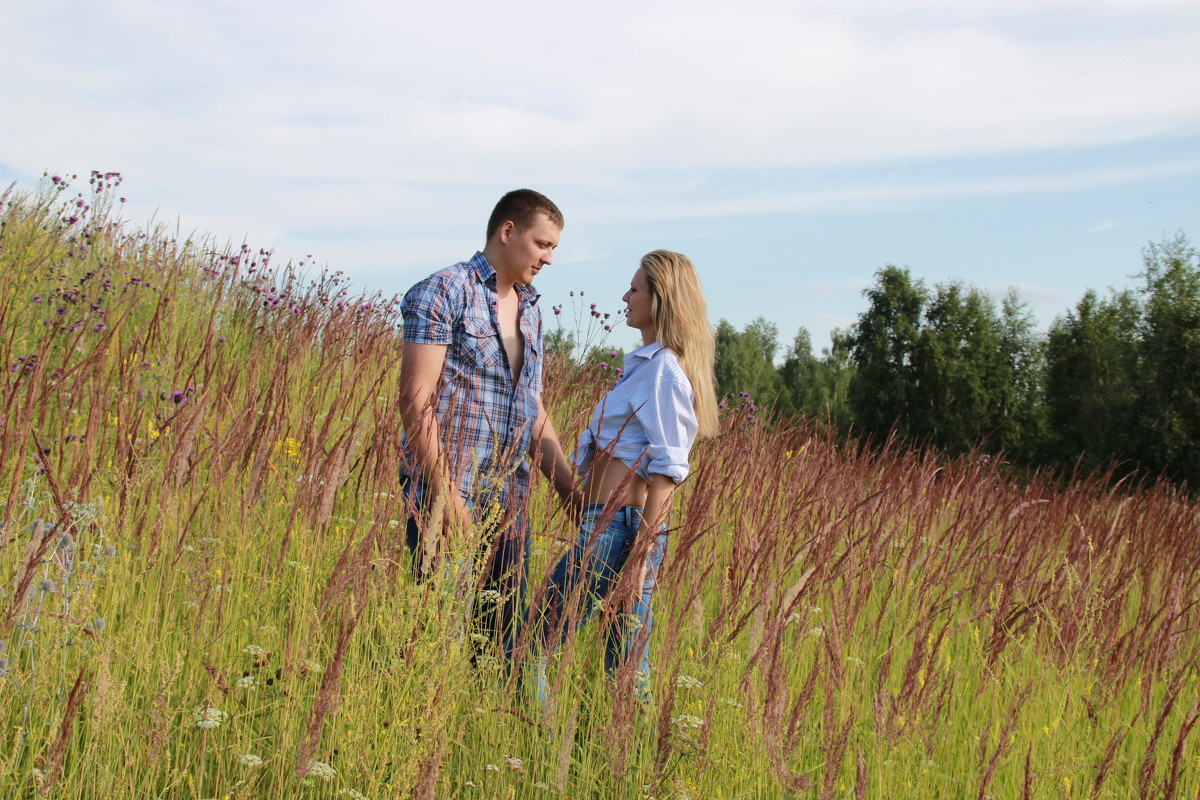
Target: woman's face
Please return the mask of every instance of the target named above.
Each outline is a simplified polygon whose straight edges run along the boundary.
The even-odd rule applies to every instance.
[[[626,304],[626,325],[641,330],[644,335],[648,332],[653,332],[654,324],[651,312],[651,294],[645,268],[640,266],[631,280],[630,288],[624,295],[622,299]]]

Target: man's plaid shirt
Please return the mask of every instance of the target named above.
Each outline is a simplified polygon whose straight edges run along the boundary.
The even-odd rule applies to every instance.
[[[405,295],[401,307],[405,342],[447,346],[446,358],[437,392],[437,413],[443,451],[465,499],[478,499],[480,494],[493,492],[497,502],[522,502],[528,490],[530,470],[528,456],[542,385],[542,317],[537,302],[539,295],[530,285],[518,284],[519,322],[524,341],[524,362],[520,379],[514,382],[502,340],[496,308],[496,272],[479,251],[469,260],[441,270],[413,286]],[[400,472],[418,481],[421,474],[405,435],[402,442],[404,457]]]

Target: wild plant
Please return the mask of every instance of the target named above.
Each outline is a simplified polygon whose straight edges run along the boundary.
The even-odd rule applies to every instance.
[[[1010,476],[1002,458],[946,457],[892,443],[867,449],[801,417],[765,427],[746,397],[726,408],[720,435],[694,449],[692,475],[679,489],[657,590],[648,679],[627,665],[610,677],[600,663],[605,625],[620,621],[618,603],[580,630],[568,625],[551,662],[544,703],[520,662],[532,645],[526,629],[511,661],[495,642],[473,639],[479,558],[487,558],[483,528],[447,544],[447,568],[417,582],[402,538],[409,510],[399,489],[399,302],[353,291],[342,274],[279,261],[269,249],[135,228],[119,218],[118,175],[96,173],[83,194],[62,176],[31,193],[6,192],[0,226],[0,612],[4,626],[0,659],[0,784],[13,796],[597,797],[1185,796],[1198,792],[1200,521],[1189,498],[1167,485],[1082,476],[1065,486],[1043,474]],[[547,358],[544,396],[564,440],[571,442],[616,376],[614,366]],[[533,534],[527,597],[531,613],[544,595],[548,572],[579,534],[541,482],[525,507]],[[584,614],[592,599],[579,595],[567,613]],[[630,689],[647,680],[648,702]]]

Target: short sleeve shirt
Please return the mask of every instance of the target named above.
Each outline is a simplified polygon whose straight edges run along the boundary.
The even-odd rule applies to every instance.
[[[481,252],[469,260],[440,270],[412,287],[406,294],[401,305],[405,342],[447,346],[446,357],[436,396],[436,409],[443,451],[465,499],[477,499],[485,492],[502,502],[507,496],[524,497],[529,487],[529,452],[542,386],[542,321],[537,292],[529,285],[517,284],[519,325],[524,341],[524,362],[520,376],[514,381],[504,346],[497,311],[496,272]],[[404,455],[400,473],[418,479],[421,473],[405,435],[401,443]]]

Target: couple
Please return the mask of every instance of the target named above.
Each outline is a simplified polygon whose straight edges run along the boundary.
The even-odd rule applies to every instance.
[[[465,262],[440,270],[411,288],[402,302],[404,341],[400,392],[404,429],[401,480],[409,513],[406,534],[419,579],[427,577],[442,536],[476,529],[491,542],[482,587],[500,596],[479,621],[511,656],[521,615],[529,541],[526,512],[531,460],[551,482],[562,501],[582,522],[576,546],[555,567],[543,607],[536,610],[540,642],[559,639],[567,605],[582,592],[583,608],[615,595],[618,585],[634,598],[630,611],[641,623],[610,628],[605,661],[610,670],[635,657],[646,674],[652,593],[667,544],[666,524],[675,488],[688,475],[690,450],[697,437],[715,434],[718,418],[713,376],[714,342],[698,275],[685,255],[659,250],[644,256],[623,298],[627,305],[626,324],[640,331],[644,346],[626,356],[623,377],[600,403],[581,438],[572,469],[542,401],[543,322],[532,280],[552,259],[564,220],[554,203],[537,192],[521,188],[502,197],[489,218],[484,249]]]

